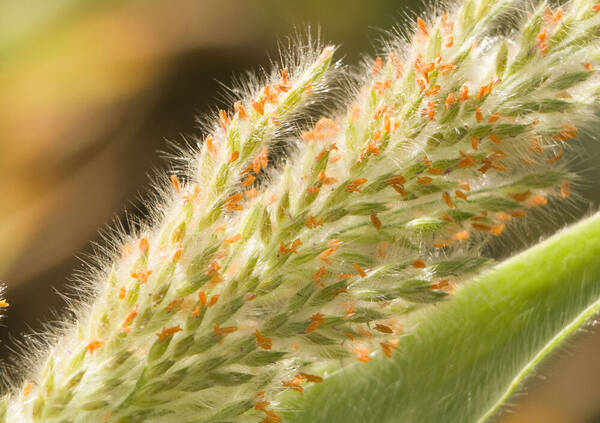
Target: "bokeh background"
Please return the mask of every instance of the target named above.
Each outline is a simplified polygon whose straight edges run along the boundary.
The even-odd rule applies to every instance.
[[[322,39],[341,45],[337,56],[352,64],[358,64],[362,53],[374,53],[383,34],[423,7],[414,0],[281,1],[267,0],[0,0],[0,281],[8,287],[5,294],[11,305],[0,326],[0,366],[6,366],[17,345],[66,307],[63,295],[74,269],[81,268],[80,258],[93,251],[90,241],[100,241],[98,230],[116,221],[126,226],[128,217],[146,214],[142,199],[147,196],[151,171],[167,168],[162,152],[170,150],[167,142],[179,143],[192,134],[198,135],[196,117],[222,104],[223,83],[228,86],[233,76],[269,64],[269,57],[277,57],[277,43],[296,32],[318,34],[320,28]],[[600,423],[600,331],[591,326],[531,378],[525,393],[514,397],[502,423]],[[579,165],[584,175],[583,196],[598,207],[600,168],[589,161]],[[570,219],[586,211],[584,207]]]

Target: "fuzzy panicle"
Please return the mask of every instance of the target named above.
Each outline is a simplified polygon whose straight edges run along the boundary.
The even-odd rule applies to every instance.
[[[285,69],[228,111],[220,111],[185,180],[171,176],[172,188],[162,219],[123,246],[122,256],[114,261],[99,282],[98,295],[76,324],[49,351],[47,361],[1,404],[6,422],[160,422],[283,421],[277,410],[277,394],[286,390],[301,392],[306,384],[322,382],[327,370],[343,365],[369,361],[374,353],[391,357],[401,341],[404,316],[417,308],[446,299],[465,277],[481,270],[491,261],[479,253],[485,240],[501,236],[508,226],[549,202],[569,197],[571,176],[563,164],[581,128],[592,119],[600,85],[598,77],[600,6],[588,0],[578,0],[563,10],[541,4],[527,15],[516,31],[498,32],[498,21],[519,13],[516,0],[466,0],[457,12],[418,20],[411,41],[391,43],[388,52],[371,63],[344,114],[320,117],[292,141],[296,146],[279,167],[269,158],[279,131],[288,131],[314,94],[325,95],[333,48],[327,46],[296,69]]]

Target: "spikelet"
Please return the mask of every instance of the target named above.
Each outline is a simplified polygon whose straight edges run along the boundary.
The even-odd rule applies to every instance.
[[[461,280],[489,264],[478,248],[534,209],[570,195],[570,175],[563,167],[562,151],[568,152],[582,125],[593,119],[592,108],[599,95],[597,33],[600,17],[592,1],[578,0],[559,14],[543,4],[527,17],[516,36],[489,35],[497,17],[515,10],[511,0],[467,0],[457,12],[417,21],[412,42],[392,44],[387,55],[371,62],[345,114],[319,117],[297,137],[296,148],[281,167],[269,158],[277,128],[299,111],[327,76],[333,48],[325,48],[300,69],[287,70],[228,111],[221,111],[193,163],[189,182],[170,176],[172,187],[168,207],[148,233],[128,242],[100,280],[97,295],[75,326],[49,350],[46,360],[0,406],[5,421],[200,422],[234,421],[281,422],[276,394],[289,390],[300,394],[307,384],[323,382],[322,365],[369,362],[374,353],[391,358],[401,343],[403,316],[419,307],[445,299]],[[261,173],[270,165],[271,182],[260,183]]]

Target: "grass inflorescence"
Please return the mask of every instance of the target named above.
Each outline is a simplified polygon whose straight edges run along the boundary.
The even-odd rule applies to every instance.
[[[404,316],[421,307],[449,298],[458,283],[490,264],[480,251],[487,239],[502,236],[508,226],[527,217],[530,211],[570,197],[572,176],[564,164],[581,129],[593,119],[600,86],[597,74],[600,5],[588,0],[575,0],[568,7],[553,9],[543,2],[527,13],[519,11],[520,2],[512,0],[467,0],[453,13],[438,13],[425,20],[418,17],[411,37],[390,42],[384,54],[370,61],[358,83],[344,93],[345,112],[313,117],[311,106],[333,94],[332,80],[346,77],[332,61],[334,47],[303,48],[300,57],[277,69],[262,83],[252,87],[228,110],[220,110],[197,150],[186,155],[187,170],[165,177],[169,184],[153,223],[123,240],[103,270],[94,275],[94,294],[74,325],[63,331],[22,385],[5,397],[0,415],[7,421],[198,422],[283,421],[277,409],[277,395],[283,391],[301,392],[307,384],[322,383],[327,368],[370,361],[374,353],[390,357],[401,344]],[[499,24],[517,16],[520,23],[498,31]]]

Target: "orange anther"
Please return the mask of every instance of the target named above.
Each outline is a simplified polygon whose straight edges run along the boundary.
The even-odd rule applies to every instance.
[[[440,91],[441,87],[440,85],[434,85],[436,86],[431,86],[425,93],[425,95],[430,96],[436,94]]]
[[[529,205],[533,207],[538,206],[542,206],[547,204],[547,198],[542,195],[535,195],[529,199],[528,204]]]
[[[214,138],[212,135],[208,135],[205,140],[205,143],[209,152],[214,156],[217,152],[216,146],[214,143]]]
[[[248,117],[245,109],[240,100],[234,103],[234,109],[236,114],[239,119],[244,119]]]
[[[477,99],[480,99],[489,94],[490,94],[493,87],[494,82],[493,80],[487,85],[481,86],[477,94]]]
[[[405,178],[401,175],[395,175],[386,180],[386,183],[389,185],[402,185],[406,182]]]
[[[489,134],[490,140],[497,144],[501,143],[501,138],[493,134]]]
[[[442,195],[442,197],[444,201],[449,208],[454,208],[454,204],[450,196],[447,192],[443,192]]]
[[[183,253],[183,247],[182,243],[178,242],[171,258],[171,260],[173,263],[179,260],[181,256]]]
[[[389,341],[385,341],[379,344],[381,345],[382,351],[387,358],[391,358],[392,352],[392,350],[397,348],[397,345]]]
[[[252,107],[258,114],[263,115],[264,113],[264,107],[262,102],[258,102],[253,100],[251,104]]]
[[[417,25],[419,30],[423,36],[428,36],[429,34],[426,23],[419,17],[418,19],[417,17]]]
[[[105,342],[104,341],[96,340],[92,340],[86,347],[90,354],[93,354],[95,350],[96,350],[103,346]]]
[[[352,192],[360,192],[360,186],[367,182],[367,178],[357,178],[347,185],[346,190]]]
[[[370,217],[371,222],[375,228],[379,231],[380,230],[382,225],[381,221],[375,214],[371,214]]]
[[[263,147],[263,148],[260,153],[259,153],[254,157],[252,165],[252,169],[256,175],[257,174],[258,174],[261,169],[265,169],[267,167],[268,163],[268,151],[266,147]]]
[[[312,194],[317,194],[320,190],[320,188],[316,186],[309,186],[306,191]]]
[[[452,223],[456,220],[446,213],[444,213],[440,215],[440,217],[441,219],[447,222]]]
[[[322,184],[323,185],[327,185],[335,183],[338,180],[334,177],[327,177],[324,171],[321,171],[318,176],[318,182]]]
[[[219,110],[219,115],[220,123],[223,129],[226,129],[230,122],[229,118],[225,110]]]
[[[152,274],[152,270],[138,270],[130,273],[130,276],[135,279],[139,280],[145,283],[148,279],[151,274]]]
[[[355,348],[353,351],[360,362],[366,363],[370,361],[370,357],[369,352],[367,349]]]
[[[286,68],[282,68],[280,71],[281,76],[283,84],[287,84],[288,82],[288,69]]]
[[[517,218],[522,218],[526,216],[527,215],[526,211],[522,210],[518,210],[514,211],[508,212],[512,217]]]
[[[203,291],[199,291],[198,294],[198,298],[200,303],[203,307],[207,305],[207,297],[205,292]]]
[[[497,214],[496,212],[496,217],[500,220],[505,221],[509,221],[513,218],[512,217],[510,214],[503,212],[498,212]]]
[[[537,40],[536,42],[539,47],[543,48],[543,46],[546,46],[545,42],[547,34],[547,32],[545,28],[539,32],[536,38]]]
[[[425,262],[421,259],[418,259],[412,263],[412,266],[415,268],[426,268],[426,266]]]
[[[456,190],[455,192],[455,196],[458,198],[460,198],[466,201],[467,199],[467,194],[459,190]]]
[[[305,379],[306,379],[307,382],[318,383],[324,382],[322,377],[300,372],[299,375]]]
[[[591,63],[587,62],[583,62],[582,65],[585,69],[589,71],[593,70],[593,65]]]
[[[472,227],[477,230],[480,231],[490,231],[491,229],[492,228],[488,225],[477,223],[472,223]]]
[[[232,244],[240,240],[241,238],[241,234],[239,233],[232,237],[225,239],[225,243],[230,244]]]
[[[322,218],[318,220],[313,216],[310,216],[305,223],[305,224],[309,229],[313,229],[317,227],[322,225],[324,221],[324,218]]]
[[[243,200],[243,194],[241,193],[236,193],[227,198],[225,202],[225,206],[227,210],[235,211],[239,211],[243,210],[243,209],[242,205],[238,203]]]
[[[308,319],[313,322],[323,323],[325,322],[324,315],[320,313],[315,313]]]
[[[447,74],[448,73],[454,69],[454,63],[452,62],[450,62],[446,64],[440,66],[440,74],[443,75]]]
[[[373,76],[377,75],[382,67],[383,63],[383,62],[381,57],[377,57],[372,67],[372,72]]]
[[[462,157],[460,161],[458,162],[458,166],[459,168],[472,167],[476,166],[476,162],[475,158],[461,151],[459,151],[459,152]],[[472,138],[472,142],[473,144],[473,140]]]
[[[138,247],[140,251],[142,254],[146,254],[148,252],[149,248],[149,242],[147,237],[146,236],[142,236],[140,239],[140,241],[138,243]]]
[[[358,272],[361,277],[363,277],[367,276],[366,272],[362,269],[362,267],[355,263],[353,266],[357,272]]]
[[[394,67],[396,71],[396,78],[400,78],[402,76],[404,69],[403,63],[400,60],[397,54],[392,52],[388,54],[388,58]]]
[[[275,103],[277,102],[277,98],[279,94],[279,90],[276,89],[274,90],[271,89],[271,86],[268,85],[264,87],[263,92],[264,100],[268,103]]]
[[[500,117],[500,115],[498,114],[491,114],[488,119],[488,123],[493,123],[497,121]]]
[[[131,310],[130,311],[126,316],[122,326],[126,326],[129,325],[138,314],[137,309],[137,307],[136,307]]]
[[[469,88],[467,85],[463,85],[459,93],[459,97],[458,100],[461,101],[466,101],[468,98],[469,100]]]
[[[446,48],[449,48],[453,46],[454,42],[454,38],[453,36],[449,36],[448,40],[445,45]]]
[[[447,108],[451,106],[455,101],[455,94],[450,92],[446,98],[445,103],[445,107]]]
[[[570,194],[570,182],[567,180],[566,180],[561,183],[560,193],[562,198],[565,198],[569,196]]]
[[[555,155],[547,160],[547,163],[551,164],[557,161],[562,157],[563,153],[562,151],[558,151]]]
[[[182,331],[183,330],[180,325],[178,325],[171,327],[167,328],[163,327],[162,331],[155,335],[159,338],[159,342],[161,342],[166,338],[173,335],[178,332]]]
[[[177,192],[179,193],[181,190],[179,181],[176,175],[172,174],[171,176],[170,174],[170,180],[172,185],[176,191]]]
[[[445,280],[442,280],[429,286],[429,290],[430,289],[438,290],[447,286],[448,286],[449,282],[449,280],[447,279],[443,279]]]
[[[251,189],[244,192],[244,194],[246,197],[247,198],[255,198],[258,194],[258,190],[255,188],[251,188]]]
[[[516,201],[521,202],[522,202],[529,198],[531,194],[531,193],[529,190],[524,192],[518,193],[514,193],[509,195]]]
[[[213,328],[214,330],[215,336],[219,336],[229,334],[234,332],[237,331],[237,326],[220,327],[219,324],[215,324]]]
[[[24,387],[22,393],[24,397],[26,397],[30,394],[33,384],[31,383],[27,383]]]
[[[253,175],[248,175],[241,183],[242,186],[244,187],[248,187],[252,185],[256,179],[257,178]]]
[[[122,258],[125,258],[131,254],[132,250],[131,244],[130,243],[126,243],[121,247],[122,251],[122,255],[121,253]]]
[[[393,333],[393,329],[386,325],[380,324],[376,324],[374,329],[382,333],[390,334]]]
[[[503,223],[491,227],[491,233],[497,236],[498,236],[502,233],[505,228],[505,224]]]
[[[564,125],[560,128],[563,130],[559,133],[553,136],[553,139],[561,141],[565,141],[569,139],[574,138],[577,136],[577,128],[572,125]]]
[[[461,232],[454,233],[452,237],[453,239],[458,241],[467,240],[469,239],[469,233],[466,231],[461,231]]]
[[[483,115],[480,107],[477,107],[475,113],[477,114],[475,114],[477,122],[480,123],[483,119]]]
[[[184,300],[183,298],[179,298],[172,301],[165,307],[165,310],[169,312],[175,311],[183,302]]]
[[[427,106],[426,110],[426,114],[429,119],[432,120],[434,119],[435,115],[435,103],[434,101],[430,101]]]
[[[422,176],[424,177],[418,177],[417,180],[417,184],[421,184],[423,185],[431,183],[433,180],[432,178],[427,176]]]
[[[325,267],[321,267],[313,274],[312,279],[315,280],[319,279],[326,274],[327,271]]]
[[[350,339],[350,340],[354,340],[354,339],[356,336],[356,334],[345,331],[342,333]]]
[[[317,313],[312,315],[309,319],[312,323],[309,325],[305,331],[306,333],[310,333],[316,330],[321,324],[325,322],[324,317],[321,313]]]
[[[552,15],[552,22],[556,23],[560,21],[562,18],[564,14],[564,11],[562,7],[559,7]]]
[[[235,151],[231,153],[230,159],[230,163],[232,163],[236,161],[239,157],[239,152],[237,151]]]
[[[354,104],[350,106],[349,111],[349,117],[351,121],[355,121],[359,119],[360,115],[360,109],[358,105],[356,104]]]
[[[329,256],[336,252],[340,245],[335,245],[330,247],[324,251],[319,255],[319,259],[327,263],[329,263]]]
[[[286,387],[298,392],[302,392],[304,387],[300,386],[300,381],[292,380],[290,381],[282,381],[282,386]]]
[[[256,338],[256,342],[259,347],[266,350],[270,350],[272,347],[272,338],[267,337],[263,337],[259,331],[260,330],[256,330],[254,334]]]

